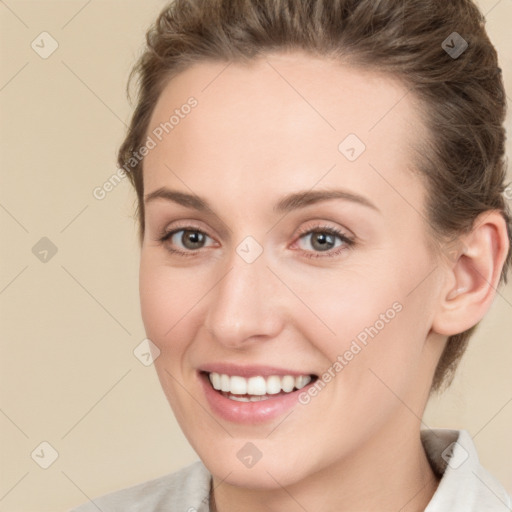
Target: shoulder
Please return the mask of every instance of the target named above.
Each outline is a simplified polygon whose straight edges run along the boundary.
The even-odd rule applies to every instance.
[[[480,464],[475,445],[469,433],[464,430],[430,429],[421,431],[423,445],[428,458],[433,469],[440,479],[438,487],[425,512],[480,512],[484,510],[488,512],[510,512],[512,505],[512,499],[502,485],[488,472]]]
[[[184,512],[202,512],[208,510],[208,504],[210,485],[210,474],[203,464],[199,461],[177,472],[144,482],[134,486],[101,496],[73,509],[70,512],[114,512],[155,512],[165,510],[180,510]]]

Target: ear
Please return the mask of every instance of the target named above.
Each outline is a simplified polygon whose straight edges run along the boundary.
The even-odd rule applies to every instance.
[[[432,326],[432,330],[442,335],[450,336],[461,333],[477,324],[484,316],[492,304],[500,278],[503,266],[507,256],[510,242],[505,221],[500,212],[492,210],[484,212],[477,217],[470,233],[459,237],[456,244],[445,248],[444,256],[446,256],[444,266],[445,276],[444,283],[441,289],[437,309]]]

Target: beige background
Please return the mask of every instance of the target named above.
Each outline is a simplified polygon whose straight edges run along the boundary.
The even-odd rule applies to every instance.
[[[139,314],[137,282],[138,249],[133,218],[134,195],[125,179],[100,202],[92,193],[116,172],[115,154],[131,110],[123,94],[128,72],[142,45],[145,29],[163,5],[163,1],[28,1],[0,0],[1,71],[0,82],[2,188],[0,195],[0,225],[2,232],[2,261],[0,277],[2,344],[0,395],[0,512],[63,511],[92,497],[173,471],[196,458],[176,424],[151,366],[145,367],[132,352],[145,337]],[[430,426],[465,428],[474,436],[483,463],[512,493],[511,444],[512,418],[512,285],[499,293],[492,310],[474,339],[453,387],[441,398],[431,402],[424,421]],[[499,50],[510,102],[512,95],[512,42],[510,38],[512,0],[481,0],[489,32]],[[30,46],[42,31],[50,33],[60,46],[48,59],[42,59]],[[49,237],[58,253],[42,263],[31,250],[42,237]],[[58,459],[46,470],[37,465],[49,460],[49,448],[37,448],[45,440],[58,452]]]

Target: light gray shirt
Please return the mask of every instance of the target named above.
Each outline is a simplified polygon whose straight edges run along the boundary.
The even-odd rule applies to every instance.
[[[431,429],[420,432],[424,448],[433,470],[441,479],[437,490],[424,512],[512,512],[512,499],[500,483],[489,474],[480,464],[474,444],[468,432],[444,429]],[[123,490],[108,494],[84,504],[69,512],[208,512],[211,476],[203,464],[199,461],[175,473],[157,478]]]

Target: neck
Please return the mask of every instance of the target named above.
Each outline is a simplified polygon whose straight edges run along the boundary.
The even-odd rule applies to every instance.
[[[286,488],[278,486],[274,489],[244,489],[214,480],[214,506],[210,509],[217,512],[234,512],[242,509],[247,512],[255,512],[263,510],[273,511],[304,512],[304,510],[321,510],[325,512],[345,512],[357,510],[364,510],[368,512],[423,512],[430,501],[438,485],[438,481],[430,466],[421,442],[418,428],[410,438],[403,438],[408,429],[402,428],[391,431],[392,439],[387,436],[372,439],[365,447],[347,458]]]

